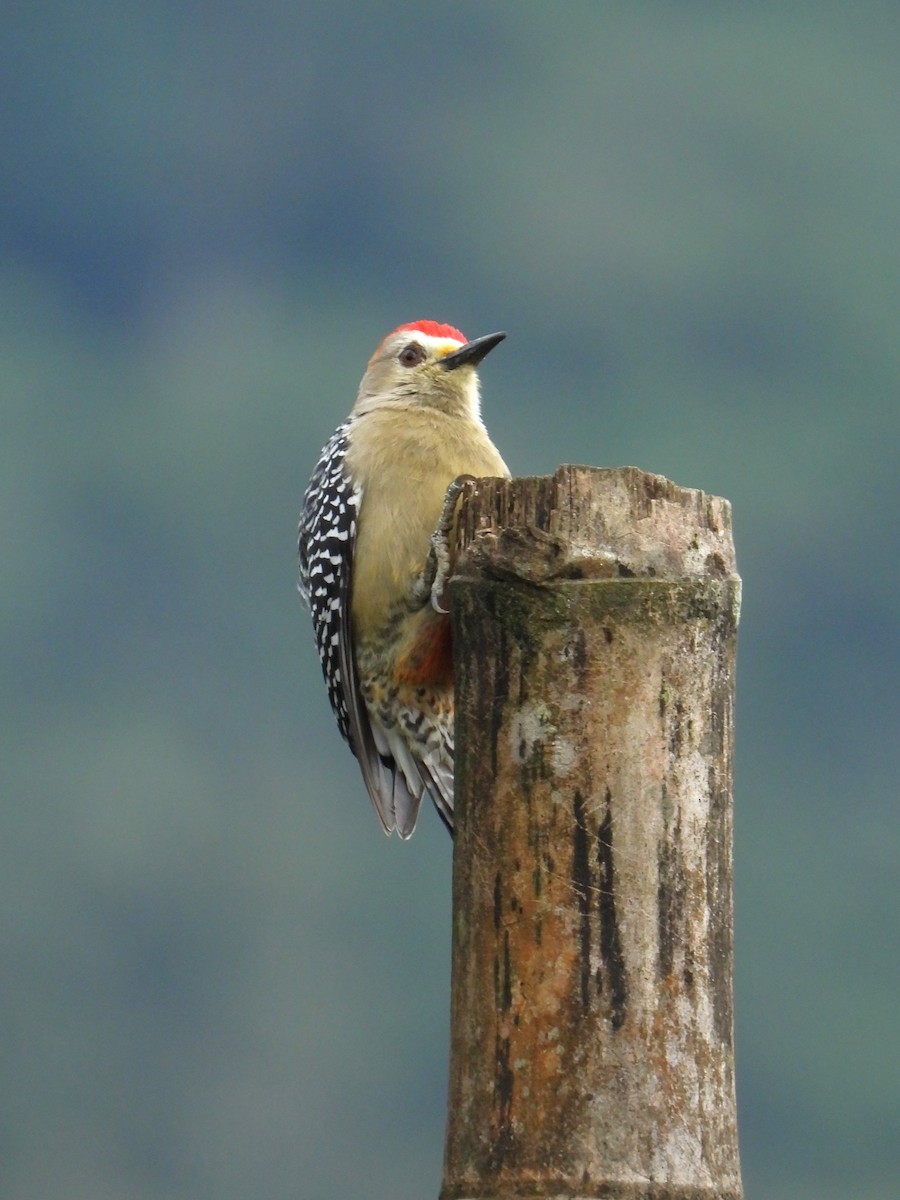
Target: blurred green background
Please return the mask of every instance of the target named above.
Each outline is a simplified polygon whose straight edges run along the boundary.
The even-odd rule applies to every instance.
[[[59,3],[7,6],[0,41],[0,345],[2,577],[2,1079],[0,1196],[14,1200],[203,1200],[437,1196],[446,1092],[450,843],[430,811],[410,845],[384,839],[327,707],[308,620],[295,597],[295,514],[320,446],[349,408],[369,353],[398,322],[432,316],[477,335],[505,327],[511,336],[482,369],[485,420],[515,474],[547,473],[563,462],[638,466],[731,498],[745,596],[739,657],[736,808],[737,1042],[742,1155],[748,1200],[880,1200],[900,1194],[900,1063],[898,1057],[898,445],[900,417],[900,8],[884,3],[384,3]]]

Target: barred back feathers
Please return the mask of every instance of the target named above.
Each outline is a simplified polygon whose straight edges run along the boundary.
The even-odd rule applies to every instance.
[[[344,605],[348,600],[352,552],[362,491],[352,483],[343,468],[348,444],[348,434],[352,421],[348,420],[336,430],[324,448],[305,492],[298,535],[299,567],[299,590],[312,615],[316,643],[331,705],[336,716],[341,734],[352,746],[344,681],[340,660],[340,630]]]

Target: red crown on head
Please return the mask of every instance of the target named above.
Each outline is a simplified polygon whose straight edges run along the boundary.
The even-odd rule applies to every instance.
[[[421,320],[399,326],[396,332],[403,331],[419,332],[431,337],[452,339],[464,343],[468,342],[465,335],[455,328],[449,325],[429,320]]]

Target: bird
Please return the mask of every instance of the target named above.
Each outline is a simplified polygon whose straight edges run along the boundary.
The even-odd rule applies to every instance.
[[[451,836],[453,831],[454,697],[451,628],[444,593],[450,569],[449,546],[458,494],[464,477],[510,477],[509,469],[490,438],[481,417],[478,365],[507,335],[500,331],[470,341],[454,326],[428,319],[399,325],[381,341],[367,364],[353,409],[324,446],[304,494],[298,531],[299,593],[310,612],[328,695],[341,733],[359,762],[364,782],[384,832],[407,840],[414,831],[422,799],[427,793]]]

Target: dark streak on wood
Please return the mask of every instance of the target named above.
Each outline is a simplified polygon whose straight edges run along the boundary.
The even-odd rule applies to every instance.
[[[582,1007],[586,1012],[590,1006],[591,930],[591,919],[592,897],[595,887],[590,870],[588,832],[585,821],[584,803],[580,792],[576,790],[573,799],[573,826],[572,882],[578,906],[580,950],[579,959],[580,990]]]
[[[598,831],[596,852],[599,871],[598,892],[598,901],[600,932],[600,955],[609,983],[610,1018],[614,1031],[621,1027],[626,1018],[628,990],[619,931],[616,901],[616,879],[613,852],[612,797],[607,787],[605,798],[605,812]]]

